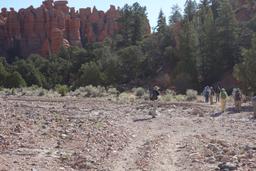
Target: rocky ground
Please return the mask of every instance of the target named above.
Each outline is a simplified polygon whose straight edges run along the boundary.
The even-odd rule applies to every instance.
[[[0,171],[26,171],[30,170],[34,171],[89,170],[111,171],[131,170],[199,171],[229,171],[233,170],[244,171],[256,171],[256,120],[252,119],[252,113],[249,103],[244,105],[242,113],[235,113],[230,106],[224,114],[218,113],[218,105],[210,105],[197,102],[184,102],[168,103],[158,102],[157,118],[153,119],[148,114],[152,107],[149,101],[136,101],[132,103],[121,103],[107,99],[89,99],[69,98],[21,97],[9,96],[0,98]]]

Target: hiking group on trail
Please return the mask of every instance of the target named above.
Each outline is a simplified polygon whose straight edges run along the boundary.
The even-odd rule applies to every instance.
[[[228,94],[225,89],[226,88],[220,88],[219,84],[215,89],[212,87],[206,86],[203,91],[202,96],[203,94],[205,103],[209,103],[210,101],[210,105],[213,105],[215,103],[213,102],[214,96],[216,96],[216,100],[215,101],[216,103],[220,102],[220,109],[222,113],[225,112],[227,100],[228,98]],[[241,112],[242,106],[242,102],[243,98],[241,90],[238,88],[234,88],[232,92],[232,95],[234,103],[234,107],[236,112]],[[256,118],[256,94],[254,94],[254,95],[252,98],[252,103],[254,115],[254,118]]]
[[[215,88],[208,86],[205,87],[202,93],[203,94],[205,103],[209,103],[211,106],[212,104],[220,102],[220,109],[221,113],[224,113],[225,111],[228,98],[229,97],[227,91],[226,92],[225,88],[221,88],[218,84]],[[151,115],[153,119],[154,118],[157,116],[157,105],[156,100],[158,100],[158,96],[160,95],[159,88],[158,86],[154,86],[153,88],[149,89],[149,98],[151,102],[151,104],[152,110],[150,110],[149,115]],[[234,108],[236,112],[241,112],[242,106],[242,102],[243,98],[241,90],[238,88],[234,88],[232,92],[232,96],[234,103]],[[255,119],[256,117],[256,94],[254,94],[254,96],[252,98],[252,103],[254,115],[253,115]],[[214,95],[215,97],[215,103],[214,100]]]

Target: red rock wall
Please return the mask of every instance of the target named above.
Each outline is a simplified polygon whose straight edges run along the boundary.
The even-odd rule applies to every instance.
[[[0,55],[5,55],[9,51],[16,51],[23,56],[26,56],[32,53],[38,53],[44,56],[57,53],[62,45],[66,47],[71,45],[78,46],[82,46],[82,42],[88,42],[90,43],[103,41],[106,37],[110,37],[120,29],[116,20],[120,17],[119,12],[114,6],[110,6],[110,8],[107,12],[99,11],[94,7],[92,11],[90,8],[81,9],[77,11],[73,8],[69,8],[67,5],[67,1],[63,0],[61,1],[45,0],[39,8],[30,7],[25,9],[21,9],[17,12],[12,9],[8,10],[3,8],[0,14]]]

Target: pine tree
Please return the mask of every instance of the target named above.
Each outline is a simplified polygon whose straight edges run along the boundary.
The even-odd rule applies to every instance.
[[[215,72],[217,71],[216,65],[217,67],[216,60],[215,60],[217,55],[216,52],[216,31],[213,14],[210,6],[207,0],[203,0],[199,6],[199,10],[198,15],[196,21],[197,29],[199,37],[199,50],[200,52],[197,58],[197,67],[199,79],[202,85],[208,84],[212,84],[213,82],[217,81],[219,75]]]
[[[186,20],[192,21],[193,17],[196,13],[197,8],[197,4],[195,0],[186,0],[185,4],[184,15]]]
[[[174,5],[171,10],[172,10],[171,15],[169,18],[169,24],[171,25],[176,23],[182,20],[182,16],[180,12],[180,9],[178,5]]]
[[[239,60],[239,49],[237,41],[238,36],[237,32],[238,28],[237,22],[229,0],[220,0],[219,2],[218,15],[219,16],[216,20],[217,34],[218,42],[218,46],[216,50],[218,51],[218,55],[219,59],[218,58],[219,71],[222,73],[228,70],[233,68],[233,67]]]
[[[198,83],[197,69],[196,64],[196,59],[198,55],[199,52],[198,47],[198,35],[195,28],[194,24],[191,20],[191,22],[188,21],[184,23],[182,31],[180,35],[180,42],[179,53],[179,61],[175,70],[176,80],[175,82],[184,82],[188,85],[184,86],[182,86],[184,89],[180,91],[184,91],[188,88],[196,88]],[[185,78],[189,80],[178,80],[182,78]]]
[[[249,49],[243,49],[242,54],[242,62],[239,64],[235,65],[234,70],[234,77],[240,81],[245,92],[256,92],[256,51],[256,34],[254,34],[252,41],[252,47]]]
[[[146,7],[142,7],[139,3],[135,3],[131,6],[127,5],[127,4],[120,10],[121,16],[118,21],[122,28],[119,33],[122,37],[122,40],[120,41],[118,46],[122,47],[131,45],[135,45],[140,41],[142,40],[148,29],[148,22],[146,10]]]
[[[157,24],[157,29],[158,33],[163,33],[161,34],[165,33],[167,28],[166,28],[167,26],[166,21],[166,17],[165,17],[163,12],[162,9],[161,9],[159,13]]]

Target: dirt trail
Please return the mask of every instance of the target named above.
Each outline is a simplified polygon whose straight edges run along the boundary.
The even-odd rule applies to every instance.
[[[128,130],[132,131],[133,138],[125,149],[120,152],[115,158],[111,158],[110,170],[156,170],[167,171],[196,170],[194,171],[202,170],[202,171],[219,169],[216,161],[207,163],[207,158],[203,160],[203,156],[198,152],[208,144],[191,143],[194,138],[202,140],[206,139],[210,142],[203,142],[210,144],[211,142],[210,138],[217,140],[232,140],[230,142],[238,142],[238,137],[232,136],[225,130],[225,126],[229,131],[233,126],[234,120],[240,120],[242,115],[240,114],[231,119],[226,116],[228,112],[218,118],[218,105],[213,106],[193,103],[170,103],[168,104],[159,104],[157,118],[151,119],[147,114],[148,110],[140,111],[132,115],[132,118],[126,118],[126,122],[120,123]],[[239,124],[237,128],[237,134],[242,133],[245,125],[250,125],[249,132],[248,142],[252,144],[256,142],[253,136],[253,132],[255,133],[251,128],[255,125],[253,120],[250,120],[250,114],[248,119],[243,118],[243,121],[248,120],[247,124]],[[256,154],[254,150],[254,159],[256,159]],[[224,122],[226,118],[229,122]],[[252,168],[256,168],[255,164]]]
[[[225,170],[252,171],[256,170],[256,121],[251,118],[252,114],[249,104],[244,104],[242,113],[235,113],[231,107],[224,113],[218,113],[218,105],[212,106],[200,103],[158,103],[157,118],[152,119],[148,114],[151,109],[150,103],[139,101],[129,104],[119,103],[103,99],[76,99],[64,98],[54,99],[30,97],[0,98],[0,164],[0,170],[57,170],[65,170],[70,171],[79,170],[130,171],[135,171],[139,170],[146,171],[206,171]]]

